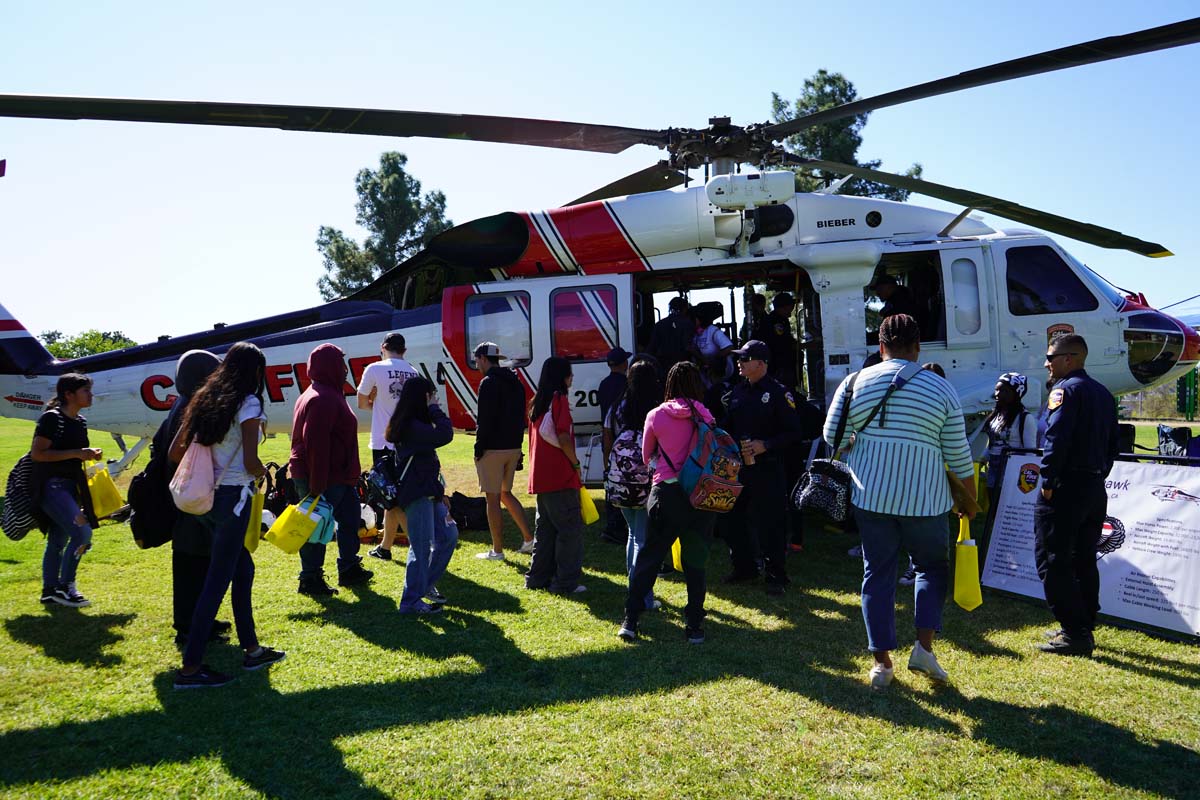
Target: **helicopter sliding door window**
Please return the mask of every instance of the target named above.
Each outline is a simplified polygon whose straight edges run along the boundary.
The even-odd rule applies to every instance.
[[[553,355],[563,357],[575,362],[603,362],[609,351],[619,345],[617,293],[615,286],[599,284],[556,289],[551,295],[551,331]]]
[[[474,368],[473,349],[481,342],[488,341],[496,343],[514,367],[527,366],[533,359],[529,294],[525,292],[505,292],[475,295],[468,298],[464,304],[466,353],[467,363]]]
[[[1046,245],[1011,247],[1006,251],[1008,308],[1014,316],[1047,315],[1093,311],[1099,307],[1098,300],[1051,246]]]
[[[991,347],[991,336],[987,284],[982,279],[980,266],[983,262],[980,248],[955,248],[941,251],[947,294],[946,316],[947,346],[953,349]]]

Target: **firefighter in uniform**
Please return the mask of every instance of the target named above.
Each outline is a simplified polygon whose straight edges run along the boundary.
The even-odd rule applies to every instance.
[[[1047,424],[1041,469],[1041,487],[1034,511],[1036,565],[1048,605],[1061,627],[1040,649],[1054,654],[1090,656],[1094,647],[1093,631],[1099,607],[1099,578],[1096,553],[1108,507],[1104,483],[1118,451],[1116,404],[1112,393],[1085,373],[1084,366],[1088,350],[1084,338],[1074,334],[1059,335],[1051,341],[1045,364],[1053,382],[1047,402]]]
[[[726,528],[734,571],[725,579],[729,584],[758,578],[758,559],[764,562],[767,593],[782,594],[788,581],[785,568],[788,494],[785,476],[784,452],[799,443],[803,435],[801,418],[796,410],[796,396],[792,389],[766,374],[771,353],[764,341],[752,340],[734,352],[742,379],[725,398],[722,426],[741,444],[744,464],[739,475],[743,488]]]

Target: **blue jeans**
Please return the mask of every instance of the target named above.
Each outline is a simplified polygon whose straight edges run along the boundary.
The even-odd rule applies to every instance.
[[[258,646],[251,604],[251,598],[255,569],[251,555],[244,546],[246,532],[249,522],[251,502],[248,495],[243,502],[243,486],[217,486],[213,507],[208,513],[197,517],[198,521],[212,532],[212,550],[207,574],[193,613],[183,660],[185,667],[199,666],[202,662],[215,617],[226,593],[232,585],[231,602],[239,643],[243,649],[252,650]]]
[[[359,531],[361,520],[361,510],[355,486],[340,484],[328,486],[323,494],[324,499],[334,508],[334,517],[337,523],[336,538],[338,549],[337,569],[340,574],[360,565],[361,559],[357,554],[360,546]],[[299,576],[301,580],[322,578],[327,545],[306,543],[300,548],[301,571]],[[303,479],[295,479],[295,486],[298,496],[303,498],[309,494],[308,482]]]
[[[427,497],[418,499],[405,508],[408,522],[409,550],[402,596],[399,606],[400,610],[405,611],[418,607],[422,599],[444,574],[458,541],[458,529],[443,503]]]
[[[649,522],[648,512],[646,508],[620,508],[621,513],[624,518],[628,528],[629,534],[626,551],[627,575],[632,583],[634,567],[639,552],[645,545],[646,534]],[[654,599],[653,590],[646,595],[646,609],[652,608]]]
[[[82,556],[91,546],[92,530],[83,513],[78,495],[78,485],[74,479],[62,478],[49,478],[44,486],[40,503],[41,509],[51,520],[43,561],[43,593],[49,593],[59,586],[64,586],[75,582],[78,563]]]
[[[895,612],[895,602],[899,553],[902,548],[909,553],[916,572],[914,588],[914,622],[917,629],[940,630],[948,582],[948,553],[949,531],[946,514],[922,517],[887,515],[855,508],[854,513],[862,538],[864,573],[861,602],[868,639],[868,649],[873,652],[894,650],[897,646]]]

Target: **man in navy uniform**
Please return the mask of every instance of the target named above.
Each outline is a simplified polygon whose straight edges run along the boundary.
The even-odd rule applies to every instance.
[[[802,420],[796,409],[796,397],[793,390],[767,374],[771,351],[763,341],[751,340],[734,353],[742,379],[725,398],[725,412],[720,423],[742,446],[744,464],[739,475],[743,487],[726,529],[734,571],[725,580],[729,584],[758,578],[758,558],[764,562],[768,594],[783,594],[789,580],[785,570],[788,490],[786,485],[784,455],[787,449],[796,446],[803,437]]]
[[[752,332],[753,339],[765,343],[771,358],[769,369],[769,375],[793,391],[797,385],[797,343],[793,334],[791,324],[791,317],[796,305],[794,297],[790,293],[780,291],[772,300],[772,312],[763,317]]]
[[[1041,469],[1041,489],[1034,512],[1036,566],[1049,607],[1062,628],[1038,649],[1053,654],[1090,656],[1094,647],[1093,631],[1099,607],[1099,577],[1097,565],[1097,548],[1106,516],[1107,498],[1104,483],[1118,451],[1116,403],[1113,396],[1105,387],[1087,375],[1084,366],[1088,351],[1084,338],[1074,334],[1059,334],[1050,342],[1045,365],[1053,382],[1047,402],[1047,423]]]

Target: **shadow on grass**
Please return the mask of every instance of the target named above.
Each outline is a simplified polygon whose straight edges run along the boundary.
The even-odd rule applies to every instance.
[[[403,726],[419,727],[446,721],[515,714],[558,704],[661,693],[733,678],[745,678],[798,695],[840,713],[975,740],[1029,759],[1085,768],[1118,787],[1169,796],[1186,796],[1193,791],[1200,755],[1172,742],[1144,737],[1060,705],[1034,707],[963,695],[950,686],[930,693],[898,684],[888,694],[872,695],[863,684],[863,630],[854,604],[802,589],[845,591],[854,571],[798,562],[793,573],[802,573],[782,609],[803,625],[803,637],[757,629],[728,614],[712,614],[708,623],[709,642],[700,648],[685,645],[671,613],[643,616],[643,643],[551,658],[533,658],[482,612],[523,613],[527,598],[447,574],[440,587],[453,603],[442,616],[406,618],[396,612],[396,600],[367,587],[322,601],[320,610],[296,612],[292,619],[334,625],[381,648],[441,660],[467,656],[479,670],[369,684],[333,685],[284,695],[273,688],[268,670],[240,676],[233,686],[214,691],[172,692],[169,671],[154,678],[161,708],[88,722],[70,722],[0,735],[0,787],[72,779],[217,755],[231,775],[268,796],[376,799],[386,795],[348,768],[336,743],[343,738]],[[613,623],[619,617],[624,577],[620,569],[600,581],[589,568],[588,583],[598,589],[580,597],[594,616]],[[957,615],[947,629],[950,639],[989,646],[973,628],[992,619]],[[1037,613],[1008,604],[1008,625],[1029,625]],[[744,592],[775,612],[776,602],[754,591]],[[741,587],[720,594],[742,602]],[[1184,665],[1162,664],[1153,669],[1183,669]]]
[[[103,652],[124,638],[116,630],[127,625],[135,618],[136,614],[85,614],[56,605],[47,607],[48,614],[26,615],[5,621],[5,629],[13,639],[42,650],[46,656],[65,663],[73,663],[99,667],[114,667],[123,662],[121,656]]]

